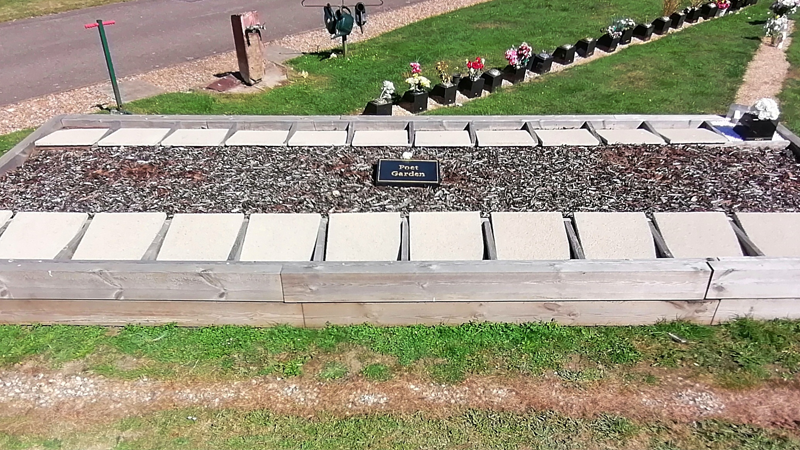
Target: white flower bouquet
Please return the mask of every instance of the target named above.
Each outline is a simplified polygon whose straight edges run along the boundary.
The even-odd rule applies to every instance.
[[[755,103],[750,109],[749,113],[755,116],[760,120],[777,120],[780,115],[780,111],[778,105],[773,99],[767,98],[762,98]]]

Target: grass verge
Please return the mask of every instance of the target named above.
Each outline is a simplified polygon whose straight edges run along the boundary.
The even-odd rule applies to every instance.
[[[786,450],[800,448],[800,439],[786,431],[712,421],[683,424],[654,422],[642,423],[611,415],[602,415],[593,419],[576,419],[549,412],[536,412],[517,414],[469,410],[443,418],[422,414],[393,416],[376,415],[341,418],[324,415],[312,419],[274,414],[268,411],[208,410],[197,409],[172,411],[125,419],[110,426],[103,426],[87,432],[57,433],[58,438],[39,433],[23,434],[0,434],[0,447],[11,450],[111,448],[128,450],[215,449],[245,450],[252,449],[485,449],[617,449],[688,450],[759,449]]]
[[[2,155],[24,139],[34,131],[33,129],[25,129],[27,130],[22,130],[3,135],[0,135],[0,155]]]
[[[128,326],[121,328],[62,326],[0,326],[0,368],[33,361],[55,368],[70,361],[82,361],[88,369],[108,376],[128,378],[143,376],[166,379],[180,377],[239,378],[270,374],[286,377],[307,376],[328,379],[357,376],[380,381],[405,372],[423,372],[437,381],[456,382],[471,374],[540,374],[547,370],[570,369],[564,372],[571,378],[599,379],[606,370],[623,369],[639,364],[651,367],[681,368],[717,377],[723,384],[743,386],[767,379],[794,378],[800,371],[800,321],[779,320],[766,322],[742,319],[724,325],[712,327],[677,322],[637,327],[567,327],[551,323],[513,324],[473,323],[457,326],[416,326],[383,328],[365,325],[304,329],[285,326],[258,328],[228,326],[197,328]],[[689,341],[686,345],[673,341],[669,332]],[[357,361],[358,370],[343,370],[354,366],[346,361]]]
[[[57,13],[73,10],[114,3],[124,2],[129,0],[0,0],[0,22],[15,20]]]
[[[795,133],[800,133],[800,34],[794,33],[791,44],[787,50],[786,55],[790,65],[790,70],[779,97],[781,106],[781,121],[791,130]]]

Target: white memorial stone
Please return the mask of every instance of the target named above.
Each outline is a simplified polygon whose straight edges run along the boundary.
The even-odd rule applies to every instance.
[[[543,146],[549,147],[552,146],[596,146],[600,143],[596,137],[588,130],[584,129],[563,129],[559,130],[533,130],[541,141]]]
[[[289,130],[238,130],[225,142],[225,146],[268,146],[272,147],[283,146],[289,134]]]
[[[379,213],[349,213],[331,214],[329,217],[325,261],[398,261],[401,241],[401,218],[399,213],[389,212]]]
[[[163,226],[167,214],[160,212],[152,213],[100,213],[95,215],[73,256],[72,260],[141,260]]]
[[[640,212],[617,212],[613,213],[595,212],[575,212],[574,219],[577,233],[586,259],[647,259],[656,258],[655,243],[645,214]]]
[[[662,138],[644,129],[619,129],[609,130],[603,129],[601,130],[596,130],[598,135],[605,139],[609,145],[625,144],[630,145],[638,145],[647,144],[651,145],[658,144],[664,144],[665,142]]]
[[[161,141],[161,145],[167,147],[210,147],[221,146],[229,130],[227,129],[179,129],[174,132]]]
[[[468,131],[415,131],[414,147],[473,147]]]
[[[484,255],[484,246],[481,219],[479,212],[413,212],[409,214],[410,244],[410,259],[416,261],[443,261],[482,260]]]
[[[122,128],[113,132],[98,142],[98,146],[103,147],[130,146],[155,146],[159,144],[169,132],[170,128]]]
[[[240,257],[240,261],[310,261],[313,256],[321,219],[320,214],[251,214]]]
[[[288,146],[294,146],[317,147],[342,146],[346,145],[347,137],[347,131],[317,131],[311,130],[305,131],[295,131],[297,132],[289,139]]]
[[[353,137],[352,146],[357,147],[387,146],[392,147],[406,147],[410,146],[408,139],[408,132],[405,130],[356,130]]]
[[[173,218],[157,258],[160,261],[226,261],[233,248],[241,228],[244,218],[244,214],[176,214]]]
[[[77,236],[88,218],[86,213],[38,212],[19,212],[11,221],[5,231],[0,238],[0,259],[53,259]]]
[[[558,212],[492,212],[491,217],[491,222],[497,253],[497,260],[563,260],[570,259],[570,249],[562,214]]]
[[[35,146],[47,147],[68,146],[91,146],[98,142],[109,130],[108,128],[96,129],[64,129],[58,130],[46,136],[35,141]]]
[[[535,146],[539,144],[531,135],[528,131],[522,130],[482,130],[476,132],[477,144],[478,147],[516,147]]]
[[[743,230],[754,244],[768,257],[800,257],[800,240],[798,236],[800,229],[800,213],[736,213],[736,217]]]

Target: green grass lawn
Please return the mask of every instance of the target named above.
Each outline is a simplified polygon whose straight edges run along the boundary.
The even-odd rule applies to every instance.
[[[782,115],[781,120],[785,125],[795,133],[800,133],[800,34],[794,32],[793,41],[787,51],[787,58],[791,65],[788,77],[784,84],[783,89],[779,97]]]
[[[62,12],[107,4],[129,1],[130,0],[0,0],[0,22],[20,19]]]
[[[18,143],[24,139],[34,131],[33,129],[25,129],[27,130],[22,130],[3,135],[0,135],[0,156],[6,152],[12,148]]]
[[[111,425],[94,426],[92,430],[77,432],[35,432],[7,434],[0,432],[0,448],[11,450],[34,449],[69,449],[110,448],[121,450],[171,450],[175,449],[252,450],[279,449],[337,450],[342,449],[400,450],[429,449],[453,450],[470,449],[520,449],[569,450],[580,449],[693,450],[765,449],[787,450],[800,448],[800,438],[788,431],[708,420],[689,424],[658,422],[639,422],[612,415],[602,415],[591,419],[571,418],[552,412],[533,412],[518,414],[473,410],[457,412],[446,418],[421,413],[402,415],[363,415],[347,418],[324,415],[313,418],[274,414],[266,410],[244,411],[229,409],[224,410],[184,409],[128,418]]]
[[[224,326],[199,328],[128,326],[120,329],[99,327],[58,326],[0,326],[0,367],[8,367],[35,357],[49,366],[57,366],[68,361],[83,360],[89,369],[110,376],[127,378],[145,376],[169,379],[186,376],[236,378],[270,374],[338,379],[349,375],[384,381],[404,372],[421,372],[440,382],[457,382],[471,374],[537,375],[546,370],[561,369],[566,362],[580,360],[583,367],[570,369],[574,378],[602,376],[602,371],[620,369],[639,364],[654,367],[682,367],[717,377],[724,384],[746,385],[770,378],[791,378],[800,372],[800,321],[761,322],[743,319],[732,323],[715,327],[676,323],[637,327],[566,327],[550,323],[518,325],[488,323],[429,327],[330,326],[322,329],[304,329],[285,326],[262,328]],[[361,361],[362,373],[348,374],[341,364],[343,353],[355,353]],[[116,361],[131,357],[139,358],[142,364],[122,369]],[[678,335],[691,343],[679,345],[667,333]]]

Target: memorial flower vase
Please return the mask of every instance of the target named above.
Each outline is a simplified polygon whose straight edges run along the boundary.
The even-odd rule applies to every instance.
[[[363,113],[365,115],[392,115],[392,103],[388,101],[384,102],[373,100],[368,102]]]
[[[532,71],[538,74],[543,74],[548,72],[551,70],[553,61],[553,56],[548,54],[538,54],[533,57],[533,64]]]
[[[623,31],[620,40],[619,44],[621,45],[625,45],[630,44],[631,40],[632,40],[634,28],[630,28]]]
[[[663,35],[667,33],[671,26],[672,22],[671,18],[667,17],[662,17],[653,21],[652,24],[654,27],[653,33],[657,35]]]
[[[671,28],[677,29],[681,28],[684,24],[685,20],[686,17],[684,13],[675,12],[670,16],[671,22]]]
[[[450,105],[455,103],[456,98],[456,94],[458,87],[456,84],[451,83],[446,85],[441,83],[435,86],[431,92],[430,95],[434,100],[443,105]]]
[[[469,98],[475,98],[480,97],[483,90],[484,84],[484,79],[479,77],[476,81],[468,77],[462,79],[459,85],[459,89],[462,94]]]
[[[701,7],[701,17],[706,20],[711,18],[716,17],[717,12],[718,8],[715,3],[708,3]]]
[[[576,47],[569,45],[563,45],[555,49],[553,56],[554,62],[559,64],[566,65],[573,63],[576,51]]]
[[[639,24],[634,30],[634,36],[638,39],[644,41],[650,40],[655,28],[653,24]]]
[[[619,44],[621,37],[614,37],[607,33],[599,38],[597,41],[597,48],[605,52],[609,53],[614,52]]]
[[[734,131],[746,141],[750,141],[771,140],[776,132],[778,124],[778,120],[760,120],[757,116],[750,113],[745,113],[734,128]]]
[[[429,96],[426,91],[409,90],[403,95],[402,106],[412,113],[418,113],[426,110]]]
[[[526,65],[522,67],[517,67],[509,65],[504,70],[505,79],[514,84],[522,82],[525,80],[525,76],[527,72],[527,68],[528,64],[524,64]]]
[[[459,73],[455,74],[453,74],[451,78],[451,83],[457,86],[461,83],[462,79],[462,75]]]
[[[690,8],[686,13],[685,22],[691,23],[695,23],[696,22],[700,19],[701,15],[702,14],[700,9],[696,8]]]
[[[480,76],[485,80],[483,89],[489,92],[494,92],[497,88],[501,87],[504,77],[502,72],[497,69],[492,69],[485,72]]]
[[[575,46],[577,54],[582,57],[585,58],[589,57],[593,55],[596,47],[596,40],[592,38],[584,38],[577,42]]]

